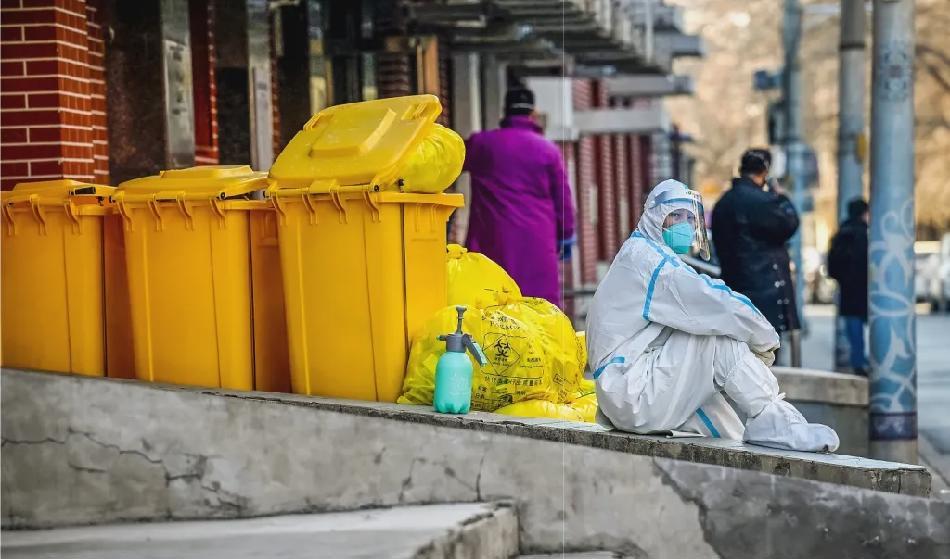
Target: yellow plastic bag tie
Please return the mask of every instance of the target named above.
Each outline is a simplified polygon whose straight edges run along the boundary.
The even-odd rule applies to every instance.
[[[498,304],[497,293],[509,293],[512,300],[521,299],[521,293],[517,284],[504,269],[482,254],[470,252],[465,248],[456,244],[450,244],[447,248],[447,292],[449,305],[465,305],[470,307],[483,308],[487,306]]]

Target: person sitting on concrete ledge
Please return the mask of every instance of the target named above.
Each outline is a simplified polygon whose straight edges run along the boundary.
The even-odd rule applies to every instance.
[[[636,229],[621,249],[596,292],[588,315],[587,332],[589,363],[596,380],[599,423],[609,428],[644,434],[676,430],[797,451],[836,451],[840,442],[835,431],[824,425],[809,423],[779,392],[777,380],[770,369],[780,340],[777,332],[746,296],[731,291],[724,283],[697,273],[677,256],[695,249],[708,260],[709,250],[700,195],[676,180],[664,180],[651,191]],[[747,418],[745,426],[725,398],[723,392]]]

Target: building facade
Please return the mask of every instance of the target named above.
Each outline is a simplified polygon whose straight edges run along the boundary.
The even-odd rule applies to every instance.
[[[673,58],[702,55],[699,39],[682,33],[681,12],[656,0],[486,0],[464,3],[429,0],[3,0],[0,12],[2,83],[0,187],[7,190],[19,182],[63,178],[110,184],[172,168],[203,164],[249,164],[263,171],[312,114],[332,104],[419,93],[439,95],[445,110],[440,120],[464,136],[499,123],[505,89],[516,83],[535,89],[547,136],[559,144],[568,164],[578,210],[579,256],[565,275],[567,289],[591,287],[638,220],[646,192],[662,178],[675,177],[689,182],[690,162],[660,100],[666,95],[690,94],[690,78],[671,75]],[[463,240],[467,221],[464,210],[453,218],[450,237]],[[467,193],[467,180],[463,175],[455,188]]]

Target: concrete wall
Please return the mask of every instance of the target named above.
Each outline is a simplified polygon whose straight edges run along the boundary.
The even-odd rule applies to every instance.
[[[2,521],[5,528],[52,526],[126,520],[234,517],[350,509],[368,506],[515,499],[519,512],[522,552],[605,549],[642,557],[849,557],[853,556],[940,557],[950,553],[950,503],[884,492],[578,445],[582,434],[615,437],[588,425],[562,431],[563,441],[512,435],[511,427],[548,432],[545,427],[488,414],[481,419],[437,417],[441,425],[419,411],[393,411],[397,406],[338,404],[351,412],[330,411],[325,401],[283,395],[219,393],[152,386],[128,382],[6,371],[2,375]],[[869,463],[863,468],[876,477],[887,473]],[[399,420],[379,416],[399,412]],[[826,467],[812,461],[813,471]]]

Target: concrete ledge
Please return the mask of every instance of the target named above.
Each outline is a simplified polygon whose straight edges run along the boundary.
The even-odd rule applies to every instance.
[[[436,413],[426,406],[409,406],[268,393],[248,393],[204,390],[206,394],[274,401],[349,414],[460,429],[484,431],[540,440],[573,444],[632,454],[749,470],[795,478],[836,483],[880,491],[920,496],[930,496],[931,474],[922,466],[894,463],[847,455],[785,451],[727,440],[700,438],[677,439],[607,430],[597,425],[542,418],[519,418],[476,411],[465,416],[453,416]]]
[[[2,403],[2,521],[5,528],[42,528],[118,522],[255,517],[409,505],[511,500],[517,512],[521,553],[602,550],[642,559],[667,557],[756,559],[766,557],[800,558],[881,556],[926,558],[946,557],[950,549],[950,502],[791,477],[796,475],[856,477],[850,481],[908,490],[915,467],[882,464],[880,469],[847,457],[784,456],[766,451],[607,433],[594,426],[524,421],[486,414],[456,419],[396,406],[332,402],[285,395],[222,393],[60,375],[6,371],[0,376]],[[702,458],[708,462],[746,459],[754,466],[785,464],[774,473],[637,454],[635,448]]]
[[[474,412],[464,416],[454,416],[436,413],[430,407],[344,400],[288,394],[198,389],[168,385],[145,384],[133,381],[66,376],[82,383],[121,383],[131,388],[143,390],[184,391],[245,400],[267,401],[333,412],[443,427],[481,431],[533,439],[572,444],[624,453],[749,470],[787,477],[834,483],[879,491],[918,496],[930,496],[931,474],[925,467],[881,461],[846,455],[785,451],[727,440],[702,438],[676,439],[606,430],[598,425],[542,418],[521,418],[481,412]],[[21,376],[39,374],[4,369],[2,374]]]
[[[868,383],[867,378],[856,375],[808,369],[785,367],[773,367],[773,371],[778,380],[781,391],[786,392],[786,399],[790,401],[810,402],[841,405],[862,406],[868,406]]]

